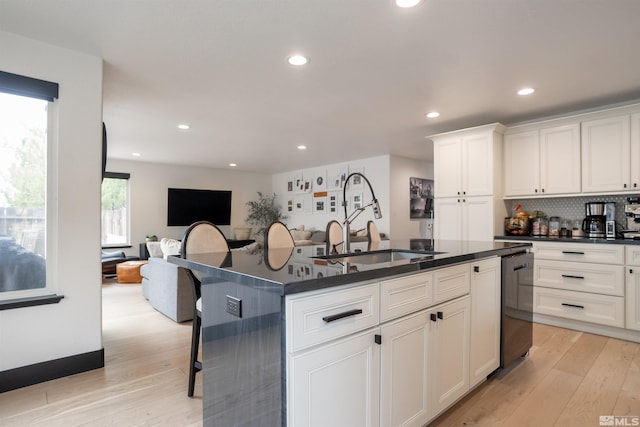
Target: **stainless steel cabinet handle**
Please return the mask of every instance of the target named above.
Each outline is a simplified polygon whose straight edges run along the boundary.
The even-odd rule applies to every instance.
[[[577,308],[584,309],[584,306],[580,305],[571,304],[567,303],[562,303],[563,306],[572,307]]]
[[[570,275],[562,274],[562,277],[569,278],[580,279],[584,279],[584,277],[582,276]]]
[[[333,315],[324,317],[322,319],[327,323],[335,321],[344,318],[364,313],[362,309],[353,309],[355,310],[351,310]]]
[[[517,271],[523,269],[528,268],[528,264],[526,263],[521,265],[520,265],[513,268],[513,271]]]

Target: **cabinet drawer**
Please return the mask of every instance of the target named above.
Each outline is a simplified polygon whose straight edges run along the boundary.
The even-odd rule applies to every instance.
[[[620,265],[624,264],[624,246],[611,244],[587,244],[544,242],[534,242],[533,249],[536,260],[542,259],[562,261],[585,262],[607,264],[616,264]]]
[[[625,250],[626,254],[626,262],[625,260],[626,265],[640,266],[640,245],[637,246],[633,245],[627,245]]]
[[[332,290],[326,293],[297,298],[293,297],[286,302],[287,334],[287,352],[293,352],[335,339],[359,331],[375,326],[379,323],[379,284],[369,284],[338,291]]]
[[[543,260],[537,259],[534,265],[534,276],[535,286],[547,287],[567,290],[588,292],[618,296],[624,296],[624,267],[620,265],[594,264]]]
[[[381,298],[381,306],[380,313],[381,323],[408,314],[415,312],[428,307],[433,303],[433,273],[429,272],[390,280],[383,281],[380,286]]]
[[[444,268],[433,272],[433,302],[438,303],[452,299],[469,293],[470,289],[470,264],[462,264],[460,265]]]
[[[537,313],[571,319],[617,327],[624,327],[624,298],[615,296],[602,295],[546,288],[534,287],[534,313]]]

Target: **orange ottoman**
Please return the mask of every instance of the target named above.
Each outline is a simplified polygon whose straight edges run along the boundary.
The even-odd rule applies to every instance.
[[[117,279],[118,283],[142,283],[142,277],[140,273],[140,267],[145,264],[149,261],[144,261],[127,261],[120,263],[116,265],[116,269]]]

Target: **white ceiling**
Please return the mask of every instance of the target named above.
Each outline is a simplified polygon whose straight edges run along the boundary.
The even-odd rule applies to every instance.
[[[132,159],[131,152],[141,152],[139,160],[225,168],[234,161],[240,170],[273,173],[387,154],[430,160],[433,153],[425,135],[498,121],[507,124],[604,105],[640,99],[640,0],[426,0],[414,9],[399,9],[389,0],[0,0],[0,29],[104,58],[104,120],[108,129],[109,157]],[[290,67],[285,58],[296,52],[310,56],[310,63],[303,68]],[[526,85],[538,89],[529,97],[518,97],[515,92]],[[438,119],[425,119],[424,114],[435,109],[442,113]],[[177,123],[191,124],[189,131],[177,130]],[[295,149],[300,143],[309,146],[304,152]]]

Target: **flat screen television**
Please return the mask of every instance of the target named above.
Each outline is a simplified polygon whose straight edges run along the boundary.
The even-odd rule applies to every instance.
[[[195,222],[204,220],[209,221],[217,225],[230,225],[231,221],[231,201],[232,191],[187,189],[168,188],[168,207],[167,226],[188,226]]]

